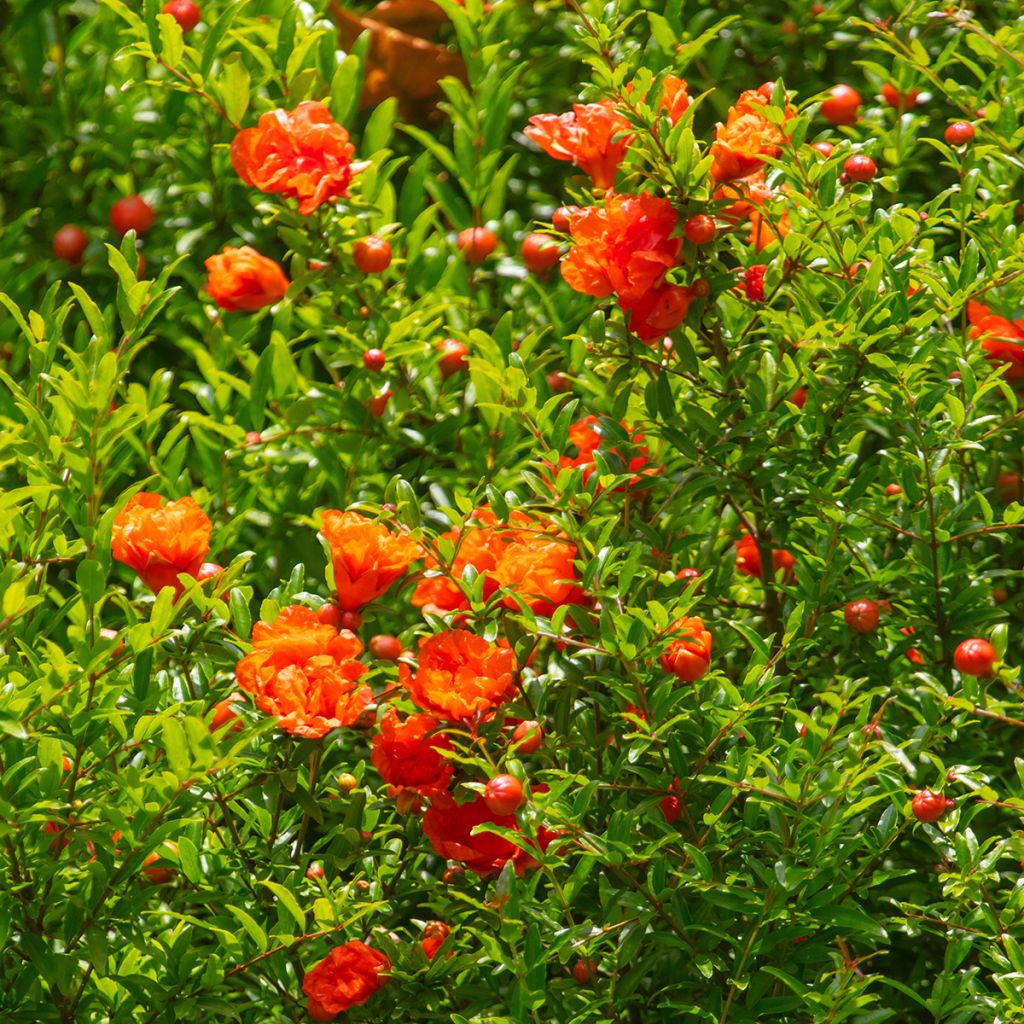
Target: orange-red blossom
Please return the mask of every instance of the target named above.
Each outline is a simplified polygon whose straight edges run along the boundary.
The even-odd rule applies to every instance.
[[[405,574],[412,562],[423,555],[421,544],[410,537],[396,533],[383,524],[351,511],[326,510],[322,518],[322,532],[330,547],[339,606],[345,611],[355,611],[379,597],[398,579]]]
[[[251,312],[278,302],[283,298],[289,286],[289,281],[278,264],[249,246],[239,248],[225,247],[221,253],[209,257],[204,263],[208,272],[207,291],[218,307],[227,311],[242,311]]]
[[[196,577],[210,547],[212,523],[192,497],[188,497],[168,502],[160,494],[140,492],[131,498],[114,520],[112,534],[112,553],[114,558],[130,566],[153,592],[157,593],[165,586],[173,587],[177,597],[184,591],[178,579],[179,573]]]
[[[710,632],[706,630],[702,619],[695,617],[681,617],[671,624],[669,632],[673,638],[660,659],[663,668],[684,682],[695,682],[707,672],[710,665],[712,638]]]
[[[1012,321],[992,313],[989,307],[977,302],[970,301],[967,308],[968,320],[971,326],[970,335],[972,339],[981,339],[981,347],[990,361],[1005,364],[1008,368],[1005,376],[1007,380],[1016,381],[1024,377],[1024,320]]]
[[[578,586],[574,565],[576,549],[562,533],[521,510],[513,510],[507,523],[502,523],[488,507],[482,507],[474,511],[463,528],[450,531],[443,535],[457,547],[450,571],[443,575],[425,577],[416,586],[412,599],[414,605],[436,614],[468,609],[469,605],[458,583],[466,567],[471,565],[483,578],[483,598],[488,600],[500,586],[513,591],[502,600],[506,607],[516,610],[520,599],[535,613],[549,615],[561,604],[580,602],[585,598]],[[427,555],[427,569],[437,568],[439,564],[434,557]]]
[[[634,137],[630,123],[613,100],[608,99],[595,103],[574,105],[572,111],[561,114],[541,114],[530,118],[523,133],[554,159],[571,162],[589,176],[597,189],[608,189],[612,187],[619,167]],[[664,81],[658,106],[666,112],[673,124],[677,123],[691,103],[686,82],[675,76],[668,75]]]
[[[393,707],[387,707],[380,723],[380,732],[372,738],[371,759],[380,776],[390,786],[390,795],[395,796],[405,788],[426,796],[435,795],[446,790],[453,772],[452,766],[442,755],[441,751],[452,750],[451,744],[446,736],[434,733],[439,724],[437,718],[424,714],[411,714],[403,721]]]
[[[282,609],[272,624],[260,619],[253,628],[253,651],[236,664],[236,679],[241,688],[254,695],[256,704],[266,714],[277,716],[281,728],[292,734],[308,738],[320,738],[332,729],[355,723],[374,699],[372,689],[357,682],[368,668],[357,660],[363,646],[354,634],[322,623],[312,609],[292,604]]]
[[[714,181],[720,183],[749,177],[764,168],[764,157],[778,157],[785,138],[782,128],[771,121],[765,113],[771,101],[756,89],[743,92],[728,113],[726,123],[718,123],[711,149],[712,161],[711,176]],[[786,120],[794,116],[794,112],[788,105],[783,113]]]
[[[659,473],[661,468],[651,463],[649,450],[643,442],[643,435],[640,431],[621,424],[631,443],[630,456],[627,466],[617,448],[609,448],[601,417],[589,414],[569,426],[569,442],[576,447],[578,453],[575,457],[564,455],[559,458],[559,468],[582,468],[584,481],[588,480],[595,469],[595,453],[600,452],[613,466],[616,459],[623,464],[621,472],[630,474],[632,478],[629,482],[630,488],[646,477]]]
[[[301,989],[308,998],[309,1017],[317,1021],[330,1021],[338,1014],[365,1003],[375,992],[387,983],[387,978],[381,976],[393,967],[388,957],[359,941],[351,941],[332,950],[328,956],[306,973]]]
[[[665,282],[666,274],[677,264],[682,239],[674,235],[678,219],[676,211],[668,200],[648,194],[626,195],[609,192],[602,205],[574,210],[570,219],[570,229],[574,245],[561,264],[563,278],[576,291],[596,297],[616,296],[620,306],[627,315],[630,330],[644,342],[660,339],[680,325],[686,317],[692,297],[690,289]]]
[[[239,130],[232,143],[230,153],[232,165],[243,181],[261,191],[298,199],[300,213],[308,216],[324,203],[346,196],[353,175],[366,165],[353,164],[354,148],[346,129],[334,121],[327,107],[318,101],[303,101],[292,111],[276,109],[261,116],[256,127]]]
[[[536,866],[537,861],[529,851],[494,833],[486,832],[472,833],[476,826],[487,823],[518,831],[516,815],[496,815],[488,808],[483,796],[478,796],[470,803],[458,804],[448,795],[434,801],[423,816],[422,823],[425,835],[439,856],[465,864],[467,868],[484,877],[496,874],[511,860],[517,874],[522,875],[527,868]],[[559,833],[539,827],[537,834],[537,845],[541,851],[546,849]],[[534,787],[534,792],[540,792],[544,787]]]
[[[504,640],[493,644],[480,636],[461,629],[453,629],[420,639],[418,662],[415,672],[404,662],[399,664],[399,681],[420,708],[439,719],[459,721],[487,714],[516,695],[515,675],[517,668],[514,653]]]
[[[763,580],[763,570],[759,551],[756,541],[752,535],[745,533],[736,544],[736,562],[738,571],[742,574]],[[772,548],[773,572],[783,571],[788,575],[795,564],[795,559],[791,553],[783,549],[776,549]]]

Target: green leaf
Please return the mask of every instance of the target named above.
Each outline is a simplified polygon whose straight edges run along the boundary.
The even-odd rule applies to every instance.
[[[180,862],[183,872],[188,880],[195,885],[202,885],[204,881],[200,866],[198,854],[195,844],[187,836],[179,835],[177,841]]]
[[[244,638],[250,636],[252,625],[249,603],[239,588],[232,588],[229,597],[229,604],[233,626],[237,634]]]
[[[821,923],[835,927],[841,931],[851,931],[868,933],[881,940],[888,940],[888,934],[876,919],[858,907],[847,905],[831,905],[814,909],[814,914]]]
[[[76,579],[83,598],[88,604],[95,604],[99,602],[103,595],[106,585],[106,573],[100,563],[93,559],[83,559],[79,564],[76,571]]]
[[[190,776],[192,762],[185,733],[179,721],[175,718],[166,718],[162,726],[162,737],[167,756],[168,763],[172,772],[181,780],[185,780]]]
[[[240,124],[248,108],[250,100],[250,75],[239,54],[233,54],[225,60],[219,83],[221,99],[229,120],[236,126]]]
[[[28,588],[28,579],[23,578],[12,581],[4,590],[0,608],[5,618],[12,619],[18,616],[21,612],[26,600]]]
[[[260,952],[264,952],[268,946],[267,934],[264,930],[248,912],[239,907],[229,904],[226,909],[240,924],[253,941]]]
[[[362,74],[361,61],[355,53],[349,53],[338,67],[332,79],[330,89],[330,109],[335,120],[340,124],[346,125],[351,123],[357,109],[362,83]]]
[[[306,922],[306,915],[299,905],[293,893],[286,887],[276,882],[268,880],[260,880],[260,884],[270,889],[296,922],[300,933],[305,932]]]
[[[154,654],[153,647],[148,647],[138,654],[132,671],[133,683],[133,694],[138,701],[144,702],[147,696],[150,684]]]
[[[168,14],[161,13],[158,17],[159,30],[164,60],[170,68],[176,68],[180,62],[184,52],[184,42],[183,31],[175,18]]]
[[[162,39],[159,18],[161,10],[161,0],[144,0],[144,9],[145,21],[150,45],[154,54],[158,57],[162,54]]]
[[[220,52],[220,46],[234,20],[248,7],[250,0],[236,0],[231,3],[220,8],[221,13],[217,20],[211,27],[207,35],[203,48],[199,71],[200,79],[205,80]]]

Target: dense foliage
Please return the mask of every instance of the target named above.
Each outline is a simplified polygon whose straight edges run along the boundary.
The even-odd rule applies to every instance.
[[[0,9],[0,225],[0,1016],[5,1022],[390,1020],[472,1022],[1024,1022],[1024,714],[1020,676],[1022,458],[1024,19],[1010,0],[977,6],[886,0],[768,3],[386,0],[382,5],[219,0],[14,0]]]

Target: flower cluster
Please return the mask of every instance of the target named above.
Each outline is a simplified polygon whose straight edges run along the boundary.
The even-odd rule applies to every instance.
[[[707,292],[674,282],[668,275],[680,262],[682,240],[677,234],[678,214],[668,200],[651,194],[629,195],[614,192],[616,173],[635,137],[622,105],[632,106],[632,91],[628,86],[619,101],[577,105],[570,114],[533,116],[524,134],[556,159],[572,161],[590,176],[596,188],[605,191],[600,205],[572,209],[567,226],[574,245],[562,261],[562,277],[578,292],[600,298],[614,295],[627,320],[629,330],[643,342],[658,342],[685,321],[695,295]],[[765,182],[765,160],[779,156],[786,139],[785,122],[796,115],[790,106],[772,109],[772,86],[743,92],[716,131],[710,149],[709,185],[719,187],[714,198],[731,201],[721,215],[733,223],[751,217],[750,244],[756,252],[789,233],[788,209],[769,217],[768,208],[775,195]],[[658,107],[675,125],[691,105],[685,81],[668,75],[662,83]],[[696,245],[708,243],[715,235],[715,221],[703,214],[704,227],[690,236]]]
[[[301,101],[292,112],[280,108],[261,115],[256,127],[238,130],[230,149],[232,166],[245,183],[266,193],[297,199],[299,213],[308,217],[324,204],[346,196],[353,176],[367,165],[353,162],[355,151],[346,129],[334,121],[326,105],[315,101]],[[279,265],[250,246],[228,247],[204,261],[208,273],[207,290],[212,300],[224,311],[252,312],[281,301],[290,283]]]

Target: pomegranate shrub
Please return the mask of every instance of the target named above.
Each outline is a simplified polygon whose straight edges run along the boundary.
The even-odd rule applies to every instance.
[[[14,0],[0,14],[4,116],[0,131],[0,483],[0,1018],[13,1024],[354,1021],[764,1024],[1023,1021],[1024,716],[1020,676],[1024,296],[1020,253],[1024,23],[1015,4],[848,2],[733,5],[424,0],[385,2]]]

